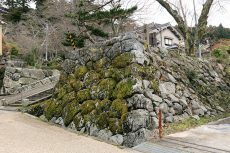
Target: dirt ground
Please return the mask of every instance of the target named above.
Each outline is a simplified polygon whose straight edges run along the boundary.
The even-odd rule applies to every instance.
[[[28,115],[17,112],[12,112],[0,111],[0,153],[138,153],[134,151],[129,149],[121,149],[115,146],[102,142],[96,140],[89,137],[78,135],[76,134],[61,128],[41,121]]]

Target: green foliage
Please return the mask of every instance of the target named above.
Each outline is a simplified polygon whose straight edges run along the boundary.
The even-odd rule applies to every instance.
[[[220,49],[216,49],[212,52],[213,56],[217,57],[215,58],[221,58],[219,57],[223,56],[223,51]]]
[[[159,93],[160,89],[159,91],[159,81],[155,79],[154,78],[151,82],[151,86],[154,91],[154,92]]]
[[[5,72],[5,68],[3,67],[1,67],[0,70],[0,89],[3,85],[3,81]]]
[[[123,132],[122,125],[121,121],[119,119],[115,118],[110,118],[108,122],[109,126],[108,127],[110,131],[114,134],[118,134]]]
[[[86,36],[78,35],[77,34],[72,32],[73,33],[68,33],[70,32],[66,33],[65,34],[65,40],[61,43],[65,46],[71,46],[75,49],[76,48],[83,48],[85,45],[85,39],[87,39],[87,38]]]
[[[197,73],[193,70],[188,70],[187,72],[186,70],[186,75],[190,82],[193,83],[194,83],[194,82],[197,78]]]
[[[223,27],[223,26],[221,23],[218,27],[214,26],[209,26],[207,29],[206,36],[204,37],[209,38],[213,39],[211,40],[226,39],[230,39],[230,29],[228,28]]]
[[[97,113],[100,114],[104,112],[108,112],[110,109],[111,104],[112,106],[112,102],[109,100],[107,99],[105,99],[100,102],[98,104],[96,108]]]
[[[14,57],[18,56],[19,51],[16,47],[12,47],[11,50],[11,56],[16,56]]]
[[[113,97],[116,98],[121,99],[126,98],[132,95],[133,93],[133,86],[135,83],[135,81],[131,79],[125,79],[127,80],[123,80],[117,84],[115,90],[113,92]]]

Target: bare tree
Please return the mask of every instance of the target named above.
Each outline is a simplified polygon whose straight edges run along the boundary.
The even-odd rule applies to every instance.
[[[207,21],[210,10],[214,2],[214,0],[207,0],[204,2],[202,10],[200,15],[198,21],[197,25],[195,25],[196,29],[195,32],[191,26],[190,28],[187,22],[187,17],[184,8],[182,4],[182,0],[179,0],[179,6],[176,5],[168,0],[156,0],[162,7],[166,9],[169,14],[174,18],[178,25],[178,27],[184,38],[185,42],[185,49],[187,54],[189,55],[194,54],[198,47],[200,42],[203,37],[205,33],[205,30],[207,26]]]

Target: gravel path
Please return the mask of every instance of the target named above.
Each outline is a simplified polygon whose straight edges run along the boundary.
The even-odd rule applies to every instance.
[[[0,153],[138,153],[128,149],[121,149],[115,146],[102,142],[93,139],[89,137],[81,136],[63,129],[43,122],[30,116],[17,112],[12,112],[0,111]]]

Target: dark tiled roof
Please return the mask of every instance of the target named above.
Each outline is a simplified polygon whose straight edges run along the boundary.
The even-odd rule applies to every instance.
[[[0,7],[0,13],[8,13],[8,10],[6,8],[2,7]]]

